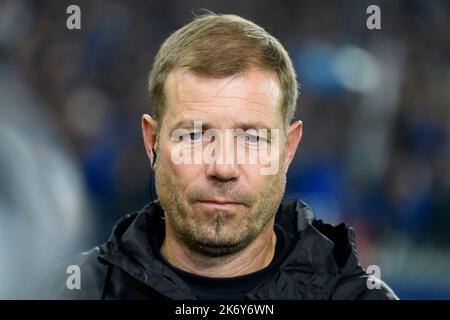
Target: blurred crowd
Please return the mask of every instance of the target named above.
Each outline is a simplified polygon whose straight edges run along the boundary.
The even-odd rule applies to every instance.
[[[206,8],[218,13],[235,13],[260,24],[283,43],[293,59],[301,86],[297,118],[304,121],[304,137],[288,175],[287,198],[300,198],[310,204],[319,218],[334,223],[346,221],[355,227],[362,260],[371,263],[372,253],[386,244],[404,243],[416,247],[432,247],[446,253],[450,247],[450,2],[437,0],[381,1],[246,1],[71,1],[10,1],[0,0],[0,133],[0,239],[16,233],[22,235],[16,243],[18,250],[26,248],[26,236],[41,239],[49,251],[54,239],[61,239],[49,254],[58,257],[88,248],[106,239],[115,221],[125,214],[139,209],[150,200],[150,167],[143,147],[140,129],[140,115],[153,112],[146,90],[146,79],[159,46],[169,34],[188,22],[199,8]],[[381,7],[381,30],[368,30],[366,7],[375,3]],[[81,9],[81,30],[68,30],[66,7],[77,3]],[[10,257],[11,243],[4,239],[0,243],[0,260]],[[17,263],[28,261],[18,256]]]

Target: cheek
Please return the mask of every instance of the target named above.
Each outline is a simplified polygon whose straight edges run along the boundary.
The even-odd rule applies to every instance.
[[[194,183],[201,178],[204,173],[203,174],[203,169],[201,165],[187,164],[181,164],[177,165],[175,164],[171,164],[171,169],[175,176],[176,174],[176,178],[181,184],[186,186],[192,183]]]
[[[159,166],[165,176],[172,181],[172,187],[178,190],[182,190],[186,189],[189,185],[199,179],[202,175],[202,166],[193,164],[178,164],[171,160],[171,151],[169,150],[164,152],[164,156],[160,160]]]
[[[247,165],[242,168],[241,174],[241,178],[245,177],[246,182],[250,189],[253,194],[257,193],[262,194],[271,189],[278,186],[282,183],[284,174],[283,163],[280,161],[277,166],[265,165],[260,164],[254,165]],[[267,170],[271,168],[274,170]]]
[[[262,165],[257,164],[249,165],[245,165],[241,166],[240,171],[241,169],[240,176],[240,180],[244,180],[245,185],[248,186],[248,190],[254,195],[260,194],[267,188],[270,183],[273,183],[275,176],[261,174]]]

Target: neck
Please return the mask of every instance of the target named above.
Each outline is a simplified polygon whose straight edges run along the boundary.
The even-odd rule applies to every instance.
[[[177,268],[200,276],[221,278],[230,277],[236,277],[255,272],[264,268],[269,265],[275,253],[276,241],[276,234],[273,227],[274,221],[272,220],[259,236],[244,249],[237,253],[231,255],[220,257],[207,257],[191,249],[177,239],[174,235],[166,220],[166,235],[161,250],[161,255],[171,264]]]

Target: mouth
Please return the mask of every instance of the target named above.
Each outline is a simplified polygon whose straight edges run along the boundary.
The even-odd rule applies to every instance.
[[[211,208],[209,209],[226,210],[231,210],[236,209],[242,206],[244,206],[244,204],[236,202],[223,199],[211,199],[209,200],[200,200],[196,202],[198,204],[204,207]]]

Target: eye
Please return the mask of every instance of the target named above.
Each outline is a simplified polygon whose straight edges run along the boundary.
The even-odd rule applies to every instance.
[[[243,130],[239,130],[236,135],[238,138],[238,143],[242,143],[244,145],[248,148],[259,148],[264,147],[265,143],[268,143],[268,139],[266,138],[266,134],[261,134],[256,130],[248,130],[244,132]]]
[[[191,132],[188,136],[189,140],[192,141],[198,141],[202,139],[202,132],[200,131],[196,131],[198,132]]]
[[[247,143],[252,144],[256,144],[260,141],[260,137],[256,135],[250,134],[246,134],[245,138]]]
[[[253,148],[264,148],[269,142],[268,138],[267,140],[264,134],[262,137],[261,135],[253,134],[246,134],[245,137],[245,143],[248,147]]]

